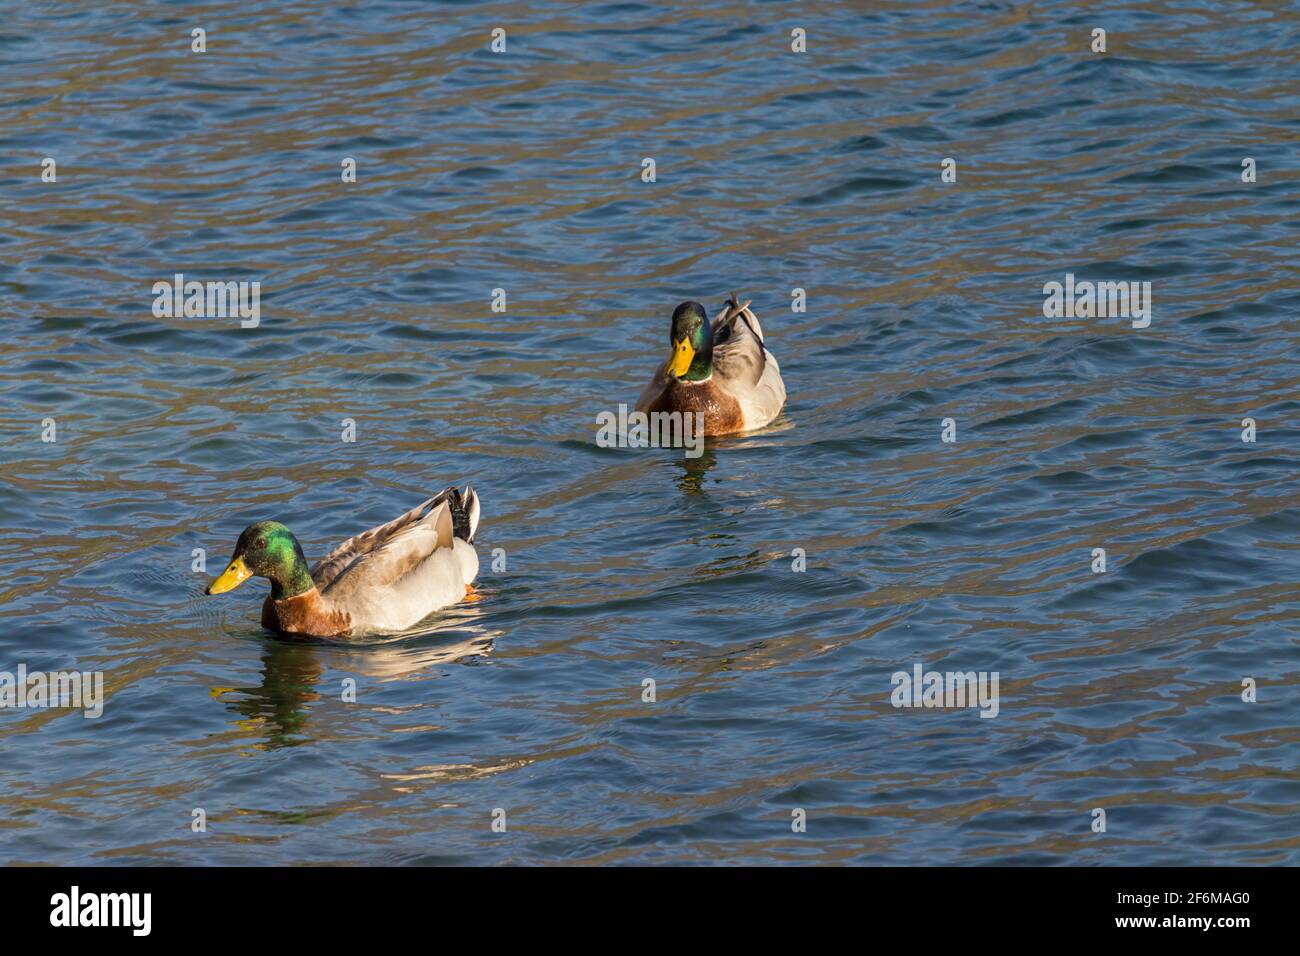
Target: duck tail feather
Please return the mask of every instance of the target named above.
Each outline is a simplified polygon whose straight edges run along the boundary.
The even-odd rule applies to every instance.
[[[466,486],[462,495],[463,512],[466,518],[466,533],[462,536],[468,543],[472,543],[478,527],[480,518],[480,503],[477,495],[470,486]]]
[[[768,351],[761,330],[757,325],[757,318],[750,308],[752,300],[748,299],[741,303],[734,291],[726,302],[727,311],[723,321],[737,315],[744,323],[762,348]]]

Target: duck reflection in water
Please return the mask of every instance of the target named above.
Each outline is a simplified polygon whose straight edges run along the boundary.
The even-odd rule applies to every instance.
[[[496,634],[480,627],[459,624],[449,632],[444,621],[439,628],[380,644],[351,645],[266,639],[262,655],[262,681],[259,687],[214,689],[213,696],[222,700],[237,717],[236,723],[243,731],[263,738],[258,749],[285,747],[311,742],[315,737],[309,725],[312,718],[327,722],[335,711],[310,706],[329,697],[343,698],[345,678],[369,678],[376,681],[405,679],[441,664],[470,663],[493,652]],[[327,685],[322,683],[327,672],[332,672]],[[437,640],[439,633],[451,640]]]

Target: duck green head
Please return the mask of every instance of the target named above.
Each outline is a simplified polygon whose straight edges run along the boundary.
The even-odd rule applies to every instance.
[[[249,525],[239,537],[232,557],[226,570],[208,586],[205,593],[210,595],[224,593],[234,589],[251,577],[258,576],[268,578],[272,585],[272,597],[277,600],[298,595],[314,587],[301,546],[289,529],[279,522],[267,521]]]
[[[713,338],[710,323],[704,306],[697,302],[687,301],[679,305],[673,313],[670,335],[671,355],[665,370],[667,375],[687,381],[700,381],[708,378],[712,373]]]

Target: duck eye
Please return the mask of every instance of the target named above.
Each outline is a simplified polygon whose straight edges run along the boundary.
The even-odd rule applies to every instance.
[[[266,540],[263,538],[257,538],[254,543],[254,548],[258,550],[263,550],[266,546]]]

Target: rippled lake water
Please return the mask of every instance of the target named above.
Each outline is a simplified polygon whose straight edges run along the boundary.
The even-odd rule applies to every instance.
[[[1300,170],[1300,13],[1275,3],[493,3],[69,3],[12,5],[0,29],[0,668],[103,670],[108,700],[98,720],[65,710],[0,711],[0,861],[80,863],[1300,863],[1298,446]],[[376,648],[283,643],[258,626],[264,581],[219,598],[201,595],[246,523],[276,517],[297,531],[310,557],[453,482],[473,484],[483,499],[481,600],[435,616],[416,634]],[[732,290],[752,299],[790,390],[784,414],[762,433],[709,442],[704,454],[596,447],[596,415],[633,401],[666,349],[668,314],[684,298],[719,306]],[[154,318],[150,287],[175,275],[262,282],[260,326],[219,318]],[[999,711],[894,708],[892,674],[923,668],[1000,674]],[[1076,279],[1151,282],[1152,319],[1044,317],[1044,283]],[[193,548],[207,550],[209,574],[191,571]],[[191,28],[206,29],[207,53],[191,52]]]

